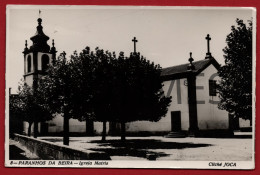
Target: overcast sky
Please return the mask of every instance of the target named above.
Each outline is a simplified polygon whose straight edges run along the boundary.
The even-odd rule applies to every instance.
[[[224,64],[223,54],[222,50],[226,45],[225,41],[226,37],[231,31],[231,25],[235,25],[236,17],[246,21],[252,18],[252,9],[244,8],[210,8],[168,8],[134,7],[123,7],[71,6],[10,6],[7,11],[7,55],[6,66],[7,74],[7,88],[12,87],[12,94],[17,90],[18,83],[23,76],[23,70],[24,60],[22,52],[24,48],[25,40],[28,40],[28,45],[31,45],[30,37],[34,35],[36,31],[37,21],[39,14],[39,9],[41,9],[41,14],[43,30],[46,35],[50,37],[48,43],[51,47],[51,40],[55,39],[55,46],[59,53],[64,51],[70,56],[75,49],[79,52],[87,46],[94,50],[97,46],[105,50],[114,51],[118,54],[122,50],[127,57],[133,50],[133,37],[137,37],[137,51],[150,60],[162,66],[163,68],[188,62],[189,52],[193,52],[193,57],[195,61],[204,59],[207,51],[207,42],[205,38],[208,33],[211,36],[210,47],[212,55],[220,64]]]

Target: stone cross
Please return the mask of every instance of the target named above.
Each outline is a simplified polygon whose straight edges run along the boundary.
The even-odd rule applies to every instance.
[[[134,43],[134,53],[136,53],[136,42],[138,42],[138,39],[137,41],[135,36],[133,40],[132,40]]]
[[[210,53],[210,44],[209,43],[211,39],[209,34],[208,33],[206,38],[205,38],[207,41],[207,52]]]

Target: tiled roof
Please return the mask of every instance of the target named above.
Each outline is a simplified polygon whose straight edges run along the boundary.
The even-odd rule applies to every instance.
[[[170,76],[178,74],[187,73],[188,71],[187,66],[188,68],[189,63],[185,63],[187,64],[183,64],[170,67],[164,68],[162,69],[161,76]],[[215,59],[213,58],[208,58],[210,59],[205,59],[193,62],[194,67],[195,65],[195,70],[192,71],[195,72],[201,72],[203,70],[212,63],[213,64],[214,64],[218,69],[219,65]]]

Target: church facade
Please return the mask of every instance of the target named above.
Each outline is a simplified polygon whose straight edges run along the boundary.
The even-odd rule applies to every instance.
[[[234,122],[226,111],[218,109],[219,99],[216,88],[216,84],[220,78],[217,73],[220,66],[216,60],[211,55],[209,48],[210,35],[206,37],[208,44],[208,51],[202,60],[196,61],[192,58],[192,53],[190,53],[189,63],[170,67],[162,69],[161,77],[164,85],[163,89],[166,96],[172,96],[172,101],[169,107],[166,116],[157,122],[141,121],[126,123],[126,131],[128,135],[160,135],[168,137],[200,136],[209,133],[228,133],[232,129],[242,127],[250,127],[250,122],[239,119],[234,128]],[[36,87],[38,79],[45,75],[48,65],[51,65],[56,56],[56,49],[54,46],[54,39],[51,48],[47,43],[49,37],[44,34],[42,24],[42,19],[39,17],[36,35],[30,38],[34,44],[27,49],[27,40],[25,44],[24,55],[24,81],[31,86]],[[57,135],[63,133],[63,118],[58,114],[54,119],[45,123],[41,123],[38,128],[41,135]],[[90,125],[85,122],[80,122],[74,119],[70,119],[70,132],[77,134],[84,135]],[[107,133],[111,135],[120,135],[120,125],[117,123],[107,123]],[[102,123],[94,121],[92,130],[95,135],[100,135],[102,131]],[[24,122],[24,133],[26,133],[28,125]]]

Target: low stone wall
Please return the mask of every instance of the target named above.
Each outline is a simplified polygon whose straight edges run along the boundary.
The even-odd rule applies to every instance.
[[[107,153],[103,152],[98,152],[89,150],[87,151],[85,150],[75,149],[68,146],[62,145],[57,145],[51,142],[46,141],[33,138],[30,137],[17,134],[14,134],[14,140],[18,142],[22,145],[24,146],[31,152],[39,157],[44,160],[111,160],[111,159]]]

